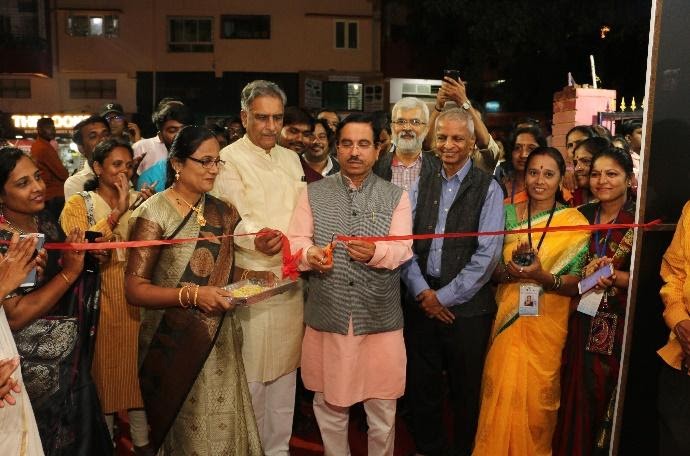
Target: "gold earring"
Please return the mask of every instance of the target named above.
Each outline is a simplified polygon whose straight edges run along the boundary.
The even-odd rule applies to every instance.
[[[175,177],[175,181],[179,181],[180,175],[180,174],[179,170],[176,170]]]

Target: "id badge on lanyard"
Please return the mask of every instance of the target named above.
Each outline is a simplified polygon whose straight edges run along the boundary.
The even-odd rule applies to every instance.
[[[520,283],[519,302],[519,316],[540,316],[540,307],[543,303],[543,299],[544,291],[541,285],[534,283]]]

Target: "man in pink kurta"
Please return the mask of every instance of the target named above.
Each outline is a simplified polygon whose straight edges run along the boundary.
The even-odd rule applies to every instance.
[[[347,430],[349,407],[358,402],[364,402],[368,423],[369,454],[393,455],[396,400],[404,393],[406,360],[402,329],[402,311],[400,307],[399,269],[411,256],[411,240],[381,241],[372,242],[360,239],[336,243],[331,257],[324,248],[331,240],[333,233],[358,237],[411,234],[411,208],[407,194],[400,188],[374,175],[371,170],[377,156],[376,131],[371,117],[365,114],[352,114],[341,123],[336,134],[341,172],[311,184],[300,196],[288,230],[292,253],[302,249],[300,270],[310,271],[308,300],[305,305],[305,334],[302,347],[302,377],[306,387],[315,392],[314,409],[323,440],[326,454],[341,455],[349,454]]]

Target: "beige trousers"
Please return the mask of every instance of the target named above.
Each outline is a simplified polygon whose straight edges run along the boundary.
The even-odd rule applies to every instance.
[[[313,401],[314,412],[318,423],[325,449],[325,456],[350,456],[348,437],[349,407],[341,407],[329,404],[325,401],[323,393],[316,392]],[[393,456],[395,432],[396,400],[373,399],[363,401],[368,423],[368,454],[374,456]]]
[[[249,382],[248,384],[255,416],[263,449],[266,456],[289,456],[289,442],[291,437],[295,402],[296,370],[269,382]]]

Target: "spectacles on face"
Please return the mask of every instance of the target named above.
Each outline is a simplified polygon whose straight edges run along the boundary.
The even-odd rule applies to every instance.
[[[390,123],[392,123],[400,127],[405,128],[408,124],[413,127],[417,128],[426,125],[426,122],[422,122],[421,120],[417,119],[413,119],[409,120],[405,119],[397,119]]]
[[[123,120],[125,119],[124,115],[110,115],[106,117],[106,120],[109,122],[115,120]]]
[[[369,150],[375,145],[369,141],[365,140],[358,141],[357,143],[348,140],[344,140],[338,143],[338,148],[347,152],[351,152],[355,149],[362,150]]]
[[[417,118],[409,120],[407,119],[399,119],[392,121],[392,123],[400,127],[406,127],[408,124],[413,127],[420,127],[426,125],[426,123]]]
[[[225,161],[218,158],[214,159],[210,158],[199,159],[192,157],[187,157],[188,159],[198,163],[202,165],[203,168],[207,169],[211,169],[214,165],[217,167],[223,166],[226,162]]]

